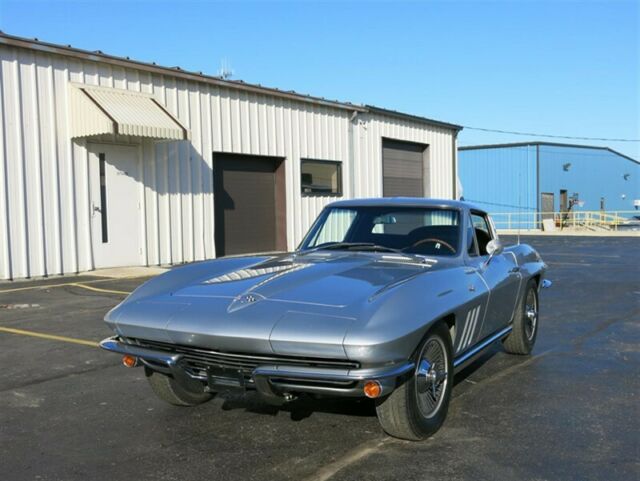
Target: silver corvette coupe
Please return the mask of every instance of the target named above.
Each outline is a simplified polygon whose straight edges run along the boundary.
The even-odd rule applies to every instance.
[[[216,392],[232,389],[256,390],[269,402],[285,403],[301,395],[361,397],[373,398],[381,426],[390,435],[411,440],[421,440],[438,430],[446,416],[453,383],[453,375],[494,342],[500,340],[508,353],[528,355],[535,342],[538,328],[539,290],[551,283],[544,279],[546,267],[539,254],[527,244],[503,248],[489,215],[466,202],[397,198],[340,201],[330,204],[321,213],[295,252],[228,257],[178,267],[147,282],[107,314],[105,320],[117,336],[103,340],[100,347],[122,355],[127,367],[143,366],[149,383],[158,396],[173,405],[192,406],[209,400]]]

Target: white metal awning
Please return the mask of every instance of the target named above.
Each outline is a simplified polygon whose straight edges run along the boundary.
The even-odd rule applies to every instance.
[[[85,137],[106,134],[115,134],[163,139],[183,140],[189,138],[189,131],[175,118],[152,96],[148,94],[120,89],[88,86],[80,84],[75,84],[70,86],[70,108],[72,137]]]

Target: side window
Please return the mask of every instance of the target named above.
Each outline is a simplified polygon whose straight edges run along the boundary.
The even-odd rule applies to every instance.
[[[477,256],[478,252],[477,243],[476,243],[474,226],[472,222],[471,217],[467,216],[466,227],[467,247],[467,251],[470,256]]]
[[[472,213],[471,217],[477,241],[479,251],[480,255],[487,255],[486,247],[488,243],[492,240],[492,236],[488,221],[486,215],[478,213]]]

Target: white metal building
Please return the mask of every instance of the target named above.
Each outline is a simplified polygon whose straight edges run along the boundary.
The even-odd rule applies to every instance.
[[[371,107],[322,99],[93,52],[0,34],[0,279],[10,279],[70,273],[123,265],[164,265],[212,258],[218,255],[294,248],[323,206],[337,198],[403,195],[452,198],[456,196],[456,137],[460,126]]]

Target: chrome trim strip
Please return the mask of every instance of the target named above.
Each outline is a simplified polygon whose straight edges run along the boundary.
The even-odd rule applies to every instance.
[[[160,363],[170,367],[176,365],[182,356],[178,354],[173,354],[165,353],[140,347],[123,343],[114,338],[106,338],[98,344],[101,348],[111,352],[130,355],[137,357],[143,358],[147,360]]]
[[[396,378],[406,373],[414,368],[415,364],[412,362],[408,362],[394,366],[390,369],[381,368],[379,369],[368,369],[352,370],[340,372],[337,370],[324,370],[316,368],[304,368],[306,367],[295,368],[281,367],[273,365],[257,367],[253,372],[254,377],[259,376],[281,378],[295,379],[349,381],[355,381],[371,379]]]
[[[476,355],[487,347],[494,342],[500,339],[512,331],[512,326],[508,326],[503,329],[490,336],[471,348],[460,356],[454,359],[453,364],[454,368],[456,368]]]
[[[121,342],[115,337],[102,340],[99,345],[103,349],[112,352],[131,355],[140,358],[146,366],[154,368],[150,363],[156,363],[160,364],[162,369],[168,370],[174,377],[179,382],[186,387],[190,387],[195,390],[201,389],[202,384],[189,375],[181,365],[183,356],[180,354],[171,354],[148,349]]]

